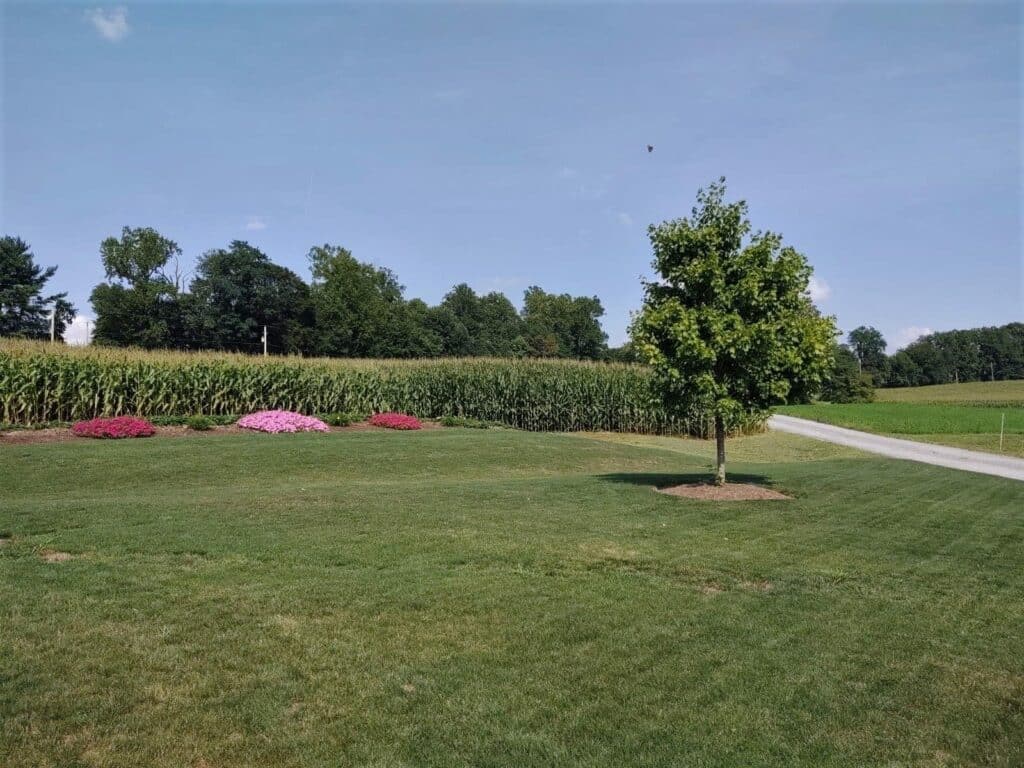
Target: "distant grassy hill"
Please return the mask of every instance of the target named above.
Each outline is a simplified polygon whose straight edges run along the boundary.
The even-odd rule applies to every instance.
[[[880,389],[876,391],[876,399],[881,402],[947,403],[951,404],[970,405],[977,404],[987,406],[1024,406],[1024,380],[976,382],[915,387]]]

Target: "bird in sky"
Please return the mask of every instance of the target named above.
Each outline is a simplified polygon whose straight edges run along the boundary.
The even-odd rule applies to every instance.
[[[648,153],[649,153],[653,152],[654,146],[649,144],[647,144],[647,149]]]

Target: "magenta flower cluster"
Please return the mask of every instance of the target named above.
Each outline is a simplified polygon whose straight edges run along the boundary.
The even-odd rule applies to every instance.
[[[145,419],[129,416],[119,416],[107,418],[96,418],[75,423],[72,428],[72,433],[77,436],[94,438],[111,439],[146,437],[155,435],[155,426]]]
[[[413,416],[405,414],[391,412],[374,414],[369,421],[369,425],[386,428],[401,430],[414,430],[423,428],[421,422]]]
[[[311,431],[328,432],[329,428],[327,424],[318,419],[295,412],[279,410],[269,410],[252,413],[238,420],[237,425],[242,428],[272,433],[289,433]]]

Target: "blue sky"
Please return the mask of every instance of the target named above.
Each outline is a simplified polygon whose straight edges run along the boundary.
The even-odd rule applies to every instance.
[[[781,231],[816,267],[818,304],[847,330],[864,323],[881,328],[893,348],[922,331],[1022,320],[1021,13],[1015,4],[830,3],[808,4],[396,4],[144,3],[107,5],[4,3],[2,25],[3,102],[2,231],[28,240],[42,264],[59,264],[54,286],[69,293],[83,315],[90,315],[88,292],[102,278],[98,242],[126,226],[152,226],[181,244],[187,263],[204,251],[244,238],[308,279],[305,254],[314,243],[344,244],[360,259],[395,269],[409,296],[437,302],[455,282],[507,293],[518,306],[526,286],[601,297],[611,343],[625,341],[629,314],[641,301],[639,276],[650,272],[646,225],[689,213],[697,188],[725,174],[733,196],[746,198],[755,227]]]

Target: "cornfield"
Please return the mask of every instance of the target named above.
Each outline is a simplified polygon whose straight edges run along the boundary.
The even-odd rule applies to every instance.
[[[500,422],[516,428],[537,431],[601,430],[631,432],[709,434],[708,418],[699,412],[681,418],[669,416],[653,396],[649,372],[641,366],[567,361],[494,359],[358,360],[249,357],[235,354],[160,352],[106,348],[80,348],[4,339],[0,344],[0,422],[23,425],[117,415],[159,416],[244,414],[261,409],[284,409],[308,413],[399,411],[426,418],[455,416]],[[729,425],[735,431],[760,428],[762,422],[753,416],[746,423]]]

